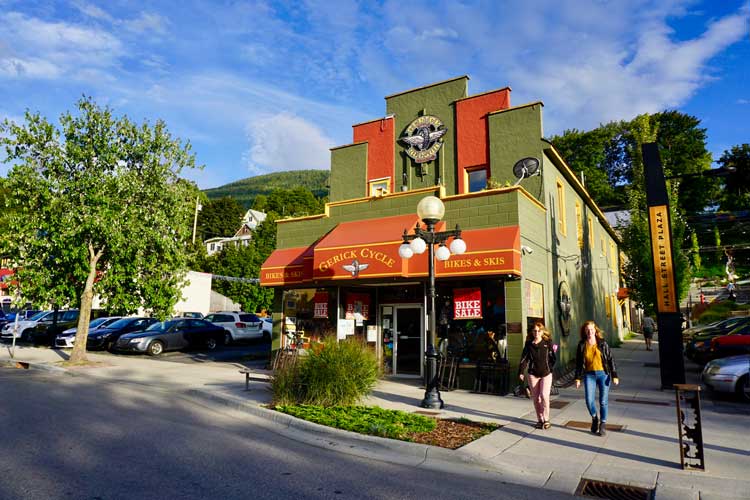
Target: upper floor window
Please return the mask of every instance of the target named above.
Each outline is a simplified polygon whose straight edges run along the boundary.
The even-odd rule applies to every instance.
[[[375,197],[382,196],[390,192],[389,188],[390,184],[390,178],[382,178],[369,181],[369,197]]]
[[[479,168],[469,169],[466,170],[467,181],[466,184],[468,188],[468,192],[475,192],[483,190],[487,187],[487,169],[483,166]]]
[[[576,200],[575,204],[576,220],[576,227],[578,246],[582,249],[584,245],[583,222],[583,217],[582,208],[580,202]]]
[[[557,188],[557,208],[558,226],[559,230],[562,235],[566,235],[567,233],[565,211],[566,211],[565,204],[565,194],[564,185],[561,180],[557,180],[556,184]]]

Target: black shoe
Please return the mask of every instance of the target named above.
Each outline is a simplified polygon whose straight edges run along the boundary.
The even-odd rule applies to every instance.
[[[591,432],[595,434],[598,432],[599,426],[599,422],[598,417],[594,416],[593,418],[592,416]]]
[[[606,431],[606,422],[601,422],[599,427],[598,434],[598,435],[603,437],[606,436],[607,432]]]
[[[536,429],[541,429],[543,428],[544,422],[540,421],[538,421],[535,426]]]

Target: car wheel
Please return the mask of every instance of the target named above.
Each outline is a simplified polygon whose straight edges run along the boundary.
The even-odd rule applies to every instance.
[[[32,339],[31,338],[31,333],[28,331],[23,331],[20,337],[20,340],[23,342],[31,343]]]
[[[154,341],[148,346],[147,351],[147,353],[151,356],[158,356],[162,354],[164,350],[164,346],[162,342],[158,341]]]
[[[750,402],[750,376],[747,374],[740,378],[736,386],[736,392],[740,399],[746,402]]]
[[[271,340],[271,336],[269,332],[265,331],[263,333],[263,337],[262,337],[264,341],[269,341]]]
[[[228,346],[229,345],[233,343],[233,339],[231,333],[228,331],[226,331],[224,338],[224,344]]]
[[[211,337],[207,339],[206,344],[206,348],[209,350],[215,350],[218,344],[217,340],[215,338]]]

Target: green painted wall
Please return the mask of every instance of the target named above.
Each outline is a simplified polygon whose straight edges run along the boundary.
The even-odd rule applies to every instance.
[[[367,196],[367,143],[360,143],[337,148],[331,151],[330,202],[339,201]]]
[[[468,76],[459,78],[388,97],[386,97],[386,115],[395,114],[395,133],[397,140],[395,151],[395,173],[396,187],[401,185],[403,172],[407,174],[407,185],[410,190],[437,185],[439,179],[445,187],[448,195],[457,194],[455,131],[455,108],[453,103],[457,100],[468,96]],[[439,152],[436,160],[419,165],[405,154],[406,147],[399,139],[411,122],[423,114],[437,116],[449,131],[443,137],[444,143]]]
[[[529,105],[491,113],[488,117],[490,142],[489,150],[491,174],[493,180],[502,184],[509,182],[513,185],[517,180],[513,172],[513,166],[519,160],[526,157],[536,157],[541,163],[544,148],[549,146],[540,140],[543,136],[542,123],[542,103]],[[520,183],[528,192],[544,203],[541,178],[537,176],[525,179]]]

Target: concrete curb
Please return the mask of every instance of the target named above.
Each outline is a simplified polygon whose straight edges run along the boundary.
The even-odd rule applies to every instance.
[[[458,466],[464,474],[484,474],[488,472],[496,474],[500,480],[528,486],[542,487],[549,475],[540,475],[538,471],[530,472],[524,468],[506,464],[501,467],[496,464],[460,450],[451,450],[433,446],[367,435],[330,427],[300,419],[280,412],[264,408],[256,403],[252,403],[227,394],[218,394],[198,389],[188,389],[183,395],[208,403],[218,403],[233,409],[246,412],[262,419],[262,425],[270,431],[306,444],[368,459],[433,470],[456,472]]]
[[[68,369],[61,367],[52,365],[48,363],[40,363],[21,360],[0,360],[0,366],[9,368],[25,369],[43,371],[59,374],[68,374]]]

